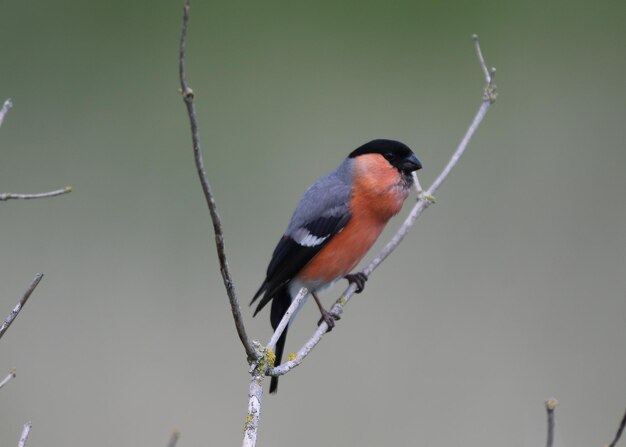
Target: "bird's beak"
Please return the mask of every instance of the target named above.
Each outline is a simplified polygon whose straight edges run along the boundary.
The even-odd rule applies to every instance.
[[[400,170],[404,172],[409,173],[418,170],[422,168],[422,164],[413,153],[411,155],[402,160],[399,165]]]

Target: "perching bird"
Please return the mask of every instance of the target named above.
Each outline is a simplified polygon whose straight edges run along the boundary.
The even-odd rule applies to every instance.
[[[379,139],[364,144],[349,154],[336,170],[316,181],[305,193],[298,205],[284,234],[275,248],[267,270],[266,278],[252,300],[251,305],[262,296],[254,313],[255,316],[268,302],[272,301],[270,321],[275,330],[293,300],[302,287],[306,287],[313,296],[325,322],[330,330],[334,327],[335,316],[325,310],[318,298],[317,293],[331,286],[335,281],[344,278],[357,284],[357,293],[361,292],[367,277],[362,273],[350,274],[378,238],[390,218],[399,212],[413,182],[412,172],[422,168],[421,164],[409,147],[398,141]],[[286,328],[276,344],[276,365],[280,364],[287,333]],[[270,394],[277,391],[278,377],[271,377]]]

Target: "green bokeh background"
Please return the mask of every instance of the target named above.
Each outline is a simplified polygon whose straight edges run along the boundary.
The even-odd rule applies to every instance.
[[[421,183],[430,184],[449,157],[479,105],[483,82],[469,36],[479,33],[488,63],[498,66],[499,97],[463,158],[407,240],[372,277],[365,292],[351,303],[341,322],[300,368],[281,380],[280,394],[265,397],[259,446],[368,445],[543,445],[545,434],[544,398],[558,397],[557,446],[600,446],[611,440],[626,403],[626,4],[622,1],[457,1],[263,2],[194,2],[188,42],[188,79],[195,92],[207,167],[224,222],[230,262],[244,305],[259,285],[271,252],[303,190],[320,175],[333,169],[351,149],[375,137],[397,138],[413,147],[424,164]],[[0,314],[7,314],[38,270],[46,275],[30,302],[0,343],[0,375],[16,367],[18,378],[0,391],[0,446],[17,445],[23,422],[34,421],[28,446],[164,446],[173,428],[183,431],[179,446],[239,445],[247,404],[248,369],[232,323],[215,256],[210,222],[194,169],[187,120],[177,88],[177,51],[182,1],[4,1],[0,3],[0,100],[11,96],[15,104],[0,131],[0,192],[39,192],[73,184],[72,194],[47,200],[0,203]],[[292,328],[287,350],[295,350],[311,334],[318,316],[310,303]],[[253,320],[247,306],[244,311],[250,334],[264,341],[271,336],[266,314]],[[338,286],[324,296],[329,303],[342,291]]]

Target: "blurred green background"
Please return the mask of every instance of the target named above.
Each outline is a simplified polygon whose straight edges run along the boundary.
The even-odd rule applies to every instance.
[[[497,66],[499,95],[464,157],[406,241],[373,276],[364,292],[350,304],[341,322],[300,368],[281,380],[279,395],[265,397],[259,446],[368,445],[543,445],[545,437],[544,398],[558,397],[557,446],[600,446],[610,441],[626,406],[626,4],[622,1],[457,1],[194,2],[188,40],[188,81],[195,91],[206,163],[224,222],[230,262],[244,307],[262,280],[269,257],[305,187],[333,168],[355,147],[375,137],[396,138],[412,146],[424,164],[421,183],[430,184],[448,159],[478,107],[484,82],[469,37],[478,32],[488,64]],[[164,446],[173,428],[183,431],[179,446],[239,445],[246,411],[248,373],[219,275],[210,222],[193,164],[187,118],[177,88],[177,53],[182,1],[3,1],[0,5],[0,100],[11,97],[15,104],[0,131],[0,192],[41,192],[73,184],[72,194],[47,200],[0,202],[0,314],[4,319],[37,271],[46,275],[19,318],[0,342],[0,376],[16,367],[18,377],[0,392],[0,446],[17,445],[23,422],[34,421],[28,446]],[[309,303],[291,330],[287,350],[296,350],[314,329],[318,311]],[[265,342],[271,335],[267,313],[253,320],[248,307],[243,309],[251,335]],[[341,293],[343,283],[324,295],[329,304]],[[401,222],[395,219],[383,239]]]

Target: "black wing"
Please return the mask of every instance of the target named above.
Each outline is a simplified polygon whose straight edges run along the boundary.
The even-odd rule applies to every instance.
[[[346,212],[338,215],[323,215],[297,228],[280,240],[274,251],[267,270],[267,277],[253,298],[250,304],[254,303],[263,293],[264,294],[255,311],[254,316],[269,302],[279,289],[287,284],[333,237],[343,229],[351,217],[350,213]],[[337,209],[333,210],[336,214]]]

